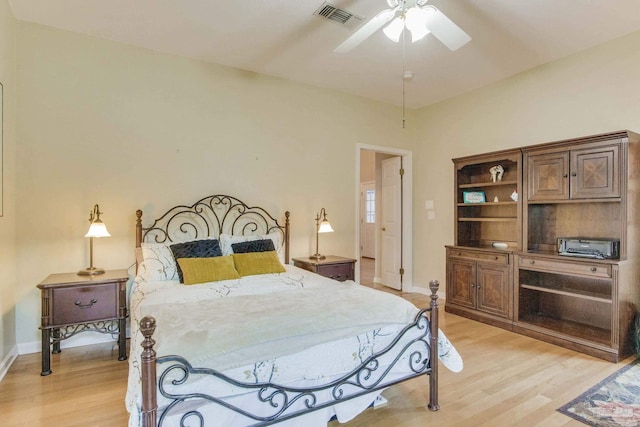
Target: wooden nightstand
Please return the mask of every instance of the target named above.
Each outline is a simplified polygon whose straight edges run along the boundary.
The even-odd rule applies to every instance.
[[[103,274],[92,276],[83,276],[73,273],[52,274],[36,286],[41,290],[42,306],[41,330],[42,334],[42,376],[51,374],[50,363],[50,347],[53,346],[53,353],[60,353],[60,342],[81,332],[92,331],[110,334],[118,334],[119,355],[118,360],[126,360],[126,341],[125,320],[127,316],[126,299],[126,283],[128,279],[128,270],[109,270]]]
[[[353,280],[355,279],[355,267],[356,259],[340,257],[339,256],[327,255],[326,258],[319,260],[311,259],[307,257],[299,258],[293,258],[294,266],[307,270],[338,281]]]

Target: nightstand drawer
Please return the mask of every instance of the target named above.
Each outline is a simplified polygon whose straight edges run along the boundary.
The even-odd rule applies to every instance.
[[[306,258],[293,258],[294,266],[301,268],[338,281],[353,280],[355,279],[355,267],[356,259],[343,257],[332,255],[328,255],[320,259]]]
[[[343,264],[322,265],[318,266],[318,270],[317,273],[321,275],[338,281],[353,280],[353,263],[341,263]]]
[[[98,320],[118,318],[118,301],[117,297],[118,287],[114,284],[104,284],[102,285],[95,285],[54,289],[52,295],[54,306],[52,322],[53,325],[61,325]]]

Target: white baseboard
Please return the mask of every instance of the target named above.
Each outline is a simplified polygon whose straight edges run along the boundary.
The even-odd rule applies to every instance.
[[[418,287],[414,286],[411,291],[412,292],[418,293],[429,296],[431,295],[431,290],[428,288]],[[446,292],[441,287],[437,292],[438,298],[438,302],[440,303],[446,300]]]
[[[94,332],[85,332],[61,341],[61,349],[108,342],[117,342],[117,337],[114,339],[111,335]],[[41,341],[34,341],[32,342],[18,344],[18,354],[22,355],[25,354],[37,353],[41,352]]]
[[[0,383],[16,359],[18,355],[18,347],[14,346],[3,359],[0,363]]]

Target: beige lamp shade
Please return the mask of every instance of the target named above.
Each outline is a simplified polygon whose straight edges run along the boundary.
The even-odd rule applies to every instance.
[[[328,220],[327,221],[326,219],[321,222],[317,231],[319,233],[325,233],[334,232],[333,227],[332,229],[331,225]]]
[[[100,220],[96,220],[92,222],[88,231],[84,237],[97,237],[95,238],[104,237],[109,237],[111,236],[108,231],[105,224]]]

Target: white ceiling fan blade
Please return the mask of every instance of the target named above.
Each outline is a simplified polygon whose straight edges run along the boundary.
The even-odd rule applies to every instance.
[[[427,28],[445,45],[451,50],[454,51],[461,47],[470,41],[471,37],[452,21],[435,7],[430,5],[423,8],[428,12],[426,24]]]
[[[339,53],[346,53],[360,44],[388,22],[395,16],[396,9],[389,9],[383,10],[366,23],[342,43],[334,49],[334,52]]]

